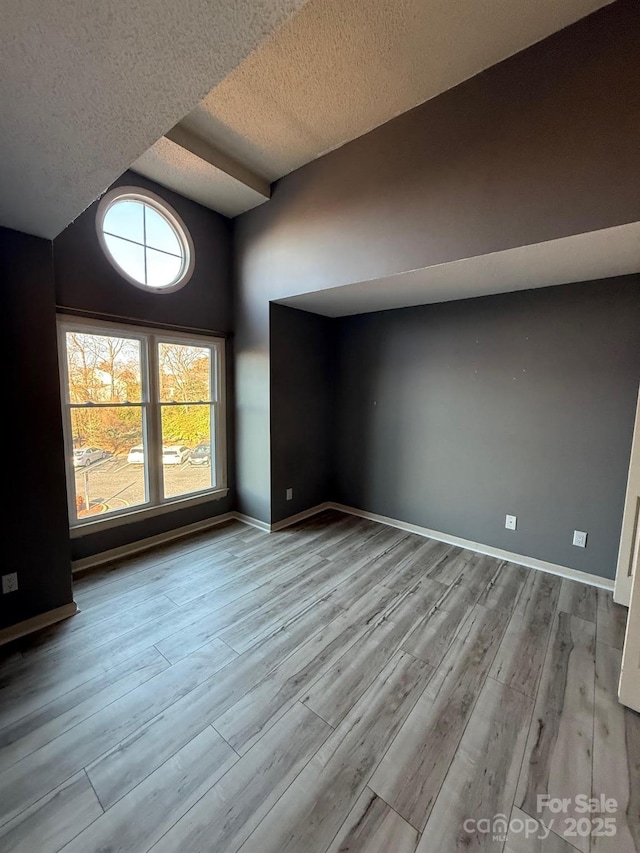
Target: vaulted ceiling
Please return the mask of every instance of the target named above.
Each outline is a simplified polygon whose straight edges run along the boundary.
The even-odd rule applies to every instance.
[[[161,140],[133,165],[139,172],[227,215],[235,215],[269,199],[268,184],[330,150],[340,146],[570,24],[607,3],[598,0],[350,0],[309,0],[204,98],[180,123],[168,139]],[[223,159],[232,157],[231,169]],[[244,168],[244,177],[233,169]]]
[[[269,199],[271,181],[350,140],[607,4],[606,0],[372,0],[244,0],[171,2],[167,0],[107,0],[91,5],[77,0],[4,0],[0,36],[0,101],[2,112],[0,143],[0,224],[52,239],[129,167],[226,215],[235,215]]]
[[[143,153],[198,104],[201,99],[233,70],[304,1],[298,0],[225,0],[213,3],[209,0],[101,0],[92,4],[79,0],[3,0],[0,31],[0,104],[2,119],[0,138],[0,224],[47,238],[55,237]]]

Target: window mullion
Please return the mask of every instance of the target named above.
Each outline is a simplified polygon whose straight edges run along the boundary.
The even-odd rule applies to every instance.
[[[113,324],[59,318],[59,343],[66,467],[69,498],[69,518],[71,527],[78,530],[100,529],[169,510],[173,504],[185,506],[206,500],[209,494],[217,498],[226,487],[226,468],[224,398],[224,344],[216,338],[214,343],[203,337],[175,333],[175,338],[160,330],[120,327]],[[141,392],[140,400],[128,401],[125,395],[131,391],[118,391],[119,400],[93,401],[71,402],[68,335],[70,330],[86,336],[121,337],[138,343]],[[209,379],[211,391],[210,398],[181,401],[174,404],[161,401],[160,345],[166,343],[189,347],[208,348],[211,354]],[[90,459],[82,466],[74,457],[74,424],[88,435],[104,434],[105,447],[109,447],[111,431],[121,429],[121,433],[106,461]],[[195,466],[216,462],[210,476],[195,474],[199,469],[184,465],[184,461],[191,461],[186,451],[191,442],[185,436],[190,428],[194,445],[203,437],[207,419],[211,430],[211,456]],[[173,405],[184,407],[188,425],[183,427],[182,418],[166,415],[165,431],[179,443],[185,443],[185,451],[170,451],[166,469],[163,462],[163,411]],[[97,512],[87,514],[78,510],[77,494],[83,495],[83,481],[86,504],[95,504]],[[121,446],[128,432],[132,435],[131,444],[141,438],[144,450],[141,458],[130,445]],[[106,504],[101,509],[89,487],[95,485]],[[144,472],[145,499],[141,499],[142,475],[141,466]],[[170,467],[178,456],[180,467]],[[86,419],[84,413],[96,412]],[[201,412],[208,408],[208,418]]]
[[[214,446],[216,457],[216,487],[226,487],[227,481],[226,436],[226,426],[225,373],[226,369],[224,345],[217,344],[213,349],[212,366],[212,383],[215,382],[215,393],[211,395],[216,399],[212,406],[212,431],[215,435]]]
[[[158,379],[157,346],[155,336],[149,336],[146,340],[146,369],[147,391],[146,423],[148,451],[145,455],[146,460],[150,504],[157,505],[162,502],[163,488],[162,451],[161,430]]]

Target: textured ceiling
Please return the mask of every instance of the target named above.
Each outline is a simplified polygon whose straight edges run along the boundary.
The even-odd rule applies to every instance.
[[[248,194],[242,180],[224,181],[215,167],[204,169],[197,156],[184,157],[178,167],[176,154],[162,140],[147,159],[147,169],[135,161],[177,124],[269,182],[450,87],[601,6],[604,0],[319,0],[245,0],[181,0],[109,0],[88,4],[82,0],[3,0],[0,36],[0,108],[3,114],[0,141],[0,224],[46,237],[54,237],[130,165],[191,197],[202,179],[211,184],[198,200],[231,215],[260,202],[265,193]]]
[[[140,174],[155,180],[161,175],[163,185],[207,207],[214,209],[226,216],[233,217],[262,203],[268,197],[209,162],[167,138],[162,138],[135,162],[134,170]]]
[[[51,239],[88,206],[123,171],[188,112],[304,0],[230,0],[213,3],[209,0],[102,0],[98,3],[72,0],[3,0],[0,36],[0,106],[2,117],[0,140],[0,224]]]
[[[640,221],[624,225],[451,262],[375,280],[355,283],[276,300],[282,304],[331,317],[343,316],[488,295],[610,277],[640,272]]]
[[[424,0],[310,0],[202,100],[180,124],[271,181],[323,154],[366,132],[596,10],[610,0]],[[153,177],[163,183],[162,162],[158,157]],[[184,192],[173,173],[173,188]]]

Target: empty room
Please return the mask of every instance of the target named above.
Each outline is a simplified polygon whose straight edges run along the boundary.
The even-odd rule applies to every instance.
[[[640,853],[640,4],[635,0],[130,0],[4,1],[0,19],[0,255],[8,369],[4,392],[5,445],[9,453],[0,600],[0,853]]]

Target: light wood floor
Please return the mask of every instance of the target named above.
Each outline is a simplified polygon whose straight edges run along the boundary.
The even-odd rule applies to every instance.
[[[122,851],[241,853],[449,853],[456,850],[560,853],[640,850],[640,718],[617,703],[616,692],[626,611],[613,604],[611,594],[352,517],[327,512],[285,532],[265,534],[235,522],[90,574],[75,584],[80,615],[4,651],[0,668],[0,850],[30,853]],[[504,838],[465,830],[466,819],[554,817],[551,812],[537,813],[537,793],[558,797],[603,794],[618,801],[615,837],[561,837],[567,815],[557,815],[549,838],[540,841],[513,830]]]

